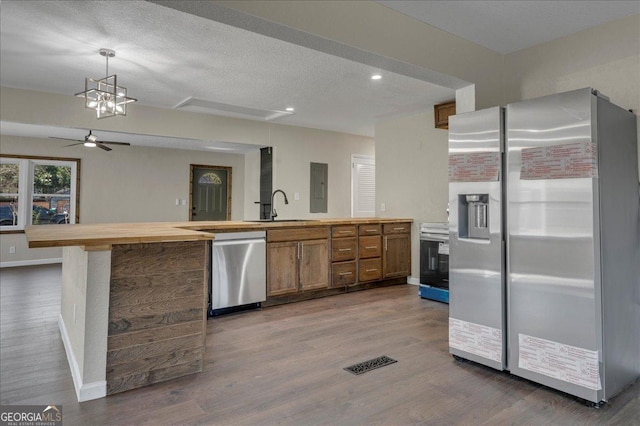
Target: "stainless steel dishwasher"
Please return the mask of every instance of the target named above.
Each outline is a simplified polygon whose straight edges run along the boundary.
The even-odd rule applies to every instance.
[[[253,232],[217,233],[212,243],[211,260],[211,278],[209,316],[227,312],[232,308],[258,306],[266,299],[266,232],[261,231]]]

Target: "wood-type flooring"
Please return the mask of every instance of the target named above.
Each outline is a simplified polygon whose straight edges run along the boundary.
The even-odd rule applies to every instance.
[[[587,407],[572,397],[517,377],[469,362],[457,362],[448,354],[447,329],[448,305],[420,299],[415,286],[401,285],[357,292],[223,316],[208,320],[204,372],[78,404],[57,323],[60,307],[60,265],[0,269],[0,357],[0,401],[1,405],[40,404],[62,405],[64,425],[210,425],[353,425],[397,425],[414,424],[437,425],[539,425],[640,424],[640,383],[635,383],[599,409]],[[344,367],[386,354],[399,362],[357,376],[345,372]]]

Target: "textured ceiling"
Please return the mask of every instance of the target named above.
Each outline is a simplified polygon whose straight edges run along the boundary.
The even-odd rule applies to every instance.
[[[116,49],[116,57],[110,61],[110,74],[117,73],[119,81],[140,104],[164,108],[175,108],[259,120],[271,119],[279,123],[373,136],[375,120],[430,109],[433,104],[452,99],[455,89],[468,84],[452,77],[360,50],[222,7],[210,1],[27,1],[3,0],[0,5],[0,85],[70,95],[83,90],[84,77],[105,77],[105,60],[97,53],[100,48]],[[536,44],[639,11],[639,1],[390,1],[383,4],[498,51],[508,51]],[[167,139],[163,146],[184,147],[186,143],[203,150],[197,141]],[[369,77],[378,72],[384,76],[381,81],[371,81]],[[82,137],[87,129],[77,129],[72,137]],[[281,113],[288,106],[295,107],[295,114]],[[117,140],[127,134],[113,134],[108,139]],[[2,132],[17,128],[2,124]],[[130,140],[132,144],[146,144],[138,140]],[[215,141],[208,141],[207,147],[215,146]]]
[[[510,53],[549,41],[626,16],[640,13],[640,1],[594,0],[552,0],[520,0],[514,1],[496,0],[492,1],[466,0],[447,1],[437,0],[425,0],[415,1],[393,0],[378,2],[404,14],[503,54]]]
[[[191,97],[217,105],[226,103],[231,111],[211,110],[215,114],[257,119],[237,112],[243,108],[247,110],[281,111],[290,106],[296,108],[293,115],[276,114],[278,123],[332,130],[373,137],[375,119],[431,108],[433,104],[454,98],[454,90],[402,75],[383,71],[382,81],[371,81],[369,76],[381,70],[370,66],[144,1],[5,1],[1,5],[0,83],[5,86],[71,95],[82,90],[85,77],[105,77],[105,59],[98,54],[100,47],[114,49],[117,56],[109,61],[110,74],[117,73],[118,80],[139,103],[170,109]]]

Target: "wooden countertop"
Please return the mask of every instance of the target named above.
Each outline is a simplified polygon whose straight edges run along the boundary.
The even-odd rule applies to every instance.
[[[299,221],[288,221],[284,220],[272,222],[230,221],[165,222],[135,223],[82,224],[68,225],[36,225],[28,226],[25,231],[29,248],[60,247],[68,246],[101,247],[105,249],[114,244],[154,243],[159,242],[213,240],[216,232],[228,232],[272,229],[277,228],[359,224],[384,223],[411,223],[413,219],[385,218],[347,218],[345,219],[326,219]]]

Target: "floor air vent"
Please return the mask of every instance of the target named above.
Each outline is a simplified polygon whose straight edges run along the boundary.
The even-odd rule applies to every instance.
[[[397,362],[398,361],[386,356],[381,356],[376,358],[359,363],[343,369],[355,375],[359,375],[375,369],[383,367]]]

